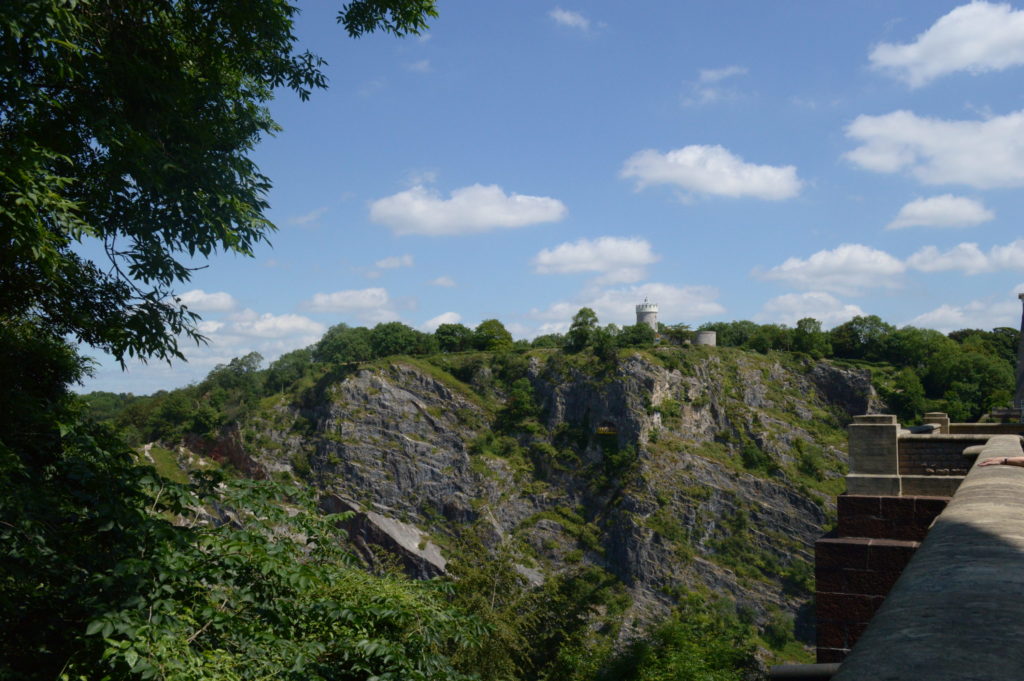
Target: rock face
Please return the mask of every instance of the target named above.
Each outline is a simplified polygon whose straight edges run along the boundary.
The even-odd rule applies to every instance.
[[[665,611],[682,590],[703,586],[730,596],[761,621],[777,609],[797,614],[798,634],[807,602],[813,543],[834,512],[830,501],[841,486],[848,416],[870,410],[876,401],[867,373],[785,356],[765,356],[727,348],[693,348],[672,353],[637,353],[612,367],[569,362],[562,354],[536,354],[516,368],[459,367],[448,372],[419,363],[400,361],[326,381],[303,396],[285,396],[242,424],[246,452],[255,466],[271,475],[287,470],[317,486],[336,508],[358,512],[349,533],[367,545],[371,561],[375,544],[395,552],[413,575],[428,577],[444,570],[445,547],[467,524],[494,543],[513,536],[525,548],[522,568],[536,579],[581,562],[596,564],[621,579],[633,597],[632,616],[640,622]],[[513,378],[527,378],[535,409],[527,418],[514,412]]]

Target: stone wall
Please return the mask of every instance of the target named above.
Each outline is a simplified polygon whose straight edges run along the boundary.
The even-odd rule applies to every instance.
[[[817,626],[817,659],[819,663],[841,662],[862,634],[925,536],[932,522],[946,506],[949,498],[937,497],[892,496],[888,497],[843,495],[837,498],[838,524],[836,531],[816,542],[815,560]]]

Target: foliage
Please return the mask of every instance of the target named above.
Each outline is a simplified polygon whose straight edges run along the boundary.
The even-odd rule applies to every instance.
[[[0,228],[0,319],[32,316],[40,326],[110,352],[116,357],[182,357],[177,338],[200,339],[195,315],[172,294],[173,285],[190,280],[192,259],[222,251],[250,255],[273,228],[264,215],[270,183],[249,157],[260,139],[278,130],[266,106],[277,90],[288,88],[304,99],[326,83],[320,57],[296,50],[295,5],[275,0],[255,0],[249,3],[141,0],[129,5],[108,0],[79,3],[54,0],[10,0],[0,5]],[[435,15],[433,0],[360,0],[343,9],[343,20],[353,36],[380,28],[400,35],[424,29],[426,17]],[[78,255],[78,242],[96,241],[110,263],[102,268]]]
[[[830,355],[832,351],[827,335],[822,331],[821,322],[812,318],[804,318],[799,320],[793,333],[793,350],[806,353],[815,358],[820,358]]]
[[[591,308],[583,307],[574,316],[566,338],[565,351],[572,353],[579,352],[593,343],[593,336],[598,327],[598,319],[596,314]]]
[[[296,678],[463,678],[446,653],[469,646],[478,624],[452,609],[432,584],[369,575],[353,565],[339,547],[342,537],[329,517],[322,516],[301,489],[270,484],[209,478],[191,487],[170,483],[131,463],[131,454],[101,432],[73,427],[63,434],[64,449],[51,474],[10,486],[16,494],[2,501],[8,522],[0,531],[9,550],[2,561],[3,621],[22,625],[5,632],[1,657],[8,673],[21,678],[101,678],[136,675],[140,678],[189,679]],[[26,473],[5,448],[2,473],[8,484]],[[172,524],[167,518],[181,518],[186,524]]]
[[[829,334],[835,356],[843,358],[877,360],[882,357],[884,339],[895,331],[895,327],[885,322],[875,315],[856,316],[852,319],[832,329]]]
[[[645,637],[635,642],[617,658],[599,678],[603,681],[742,681],[758,669],[752,638],[753,632],[749,624],[744,624],[723,600],[708,600],[697,594],[689,594],[683,598],[668,619],[658,625]]]
[[[460,324],[446,323],[438,326],[434,333],[438,346],[441,352],[460,352],[472,349],[474,337],[473,331],[464,325]]]
[[[513,341],[512,336],[498,319],[488,319],[480,323],[474,331],[473,345],[478,349],[494,352],[499,352],[511,350]]]
[[[562,348],[566,342],[564,334],[555,333],[536,336],[531,342],[531,347],[538,348]]]
[[[597,567],[581,567],[551,576],[542,586],[532,586],[517,567],[519,557],[509,541],[487,550],[478,537],[468,533],[462,540],[454,560],[449,565],[453,578],[453,603],[462,610],[473,614],[482,624],[477,646],[465,649],[458,658],[464,667],[475,670],[484,681],[531,679],[539,681],[558,681],[590,678],[586,662],[601,660],[611,646],[617,627],[611,626],[629,603],[624,589],[617,579]],[[602,626],[599,633],[592,628],[595,621]]]

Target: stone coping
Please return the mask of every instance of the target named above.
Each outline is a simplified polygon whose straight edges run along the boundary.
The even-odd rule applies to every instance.
[[[991,434],[975,433],[939,434],[941,433],[925,434],[913,433],[903,429],[899,434],[899,440],[940,441],[976,441],[991,437]]]
[[[942,514],[938,519],[833,680],[838,681],[895,681],[927,679],[932,681],[1020,679],[1024,660],[1024,558],[1024,468],[1012,466],[979,467],[976,462]],[[1014,435],[992,436],[978,458],[1022,456],[1021,439]]]

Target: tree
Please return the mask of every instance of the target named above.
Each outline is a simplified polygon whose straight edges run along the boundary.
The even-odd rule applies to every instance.
[[[472,347],[473,335],[473,331],[464,325],[459,323],[446,323],[438,326],[434,333],[435,338],[438,344],[439,348],[442,352],[459,352],[468,350]]]
[[[887,337],[895,331],[895,327],[885,322],[875,315],[858,316],[832,329],[829,334],[835,357],[876,361],[882,357],[884,343]]]
[[[701,325],[698,330],[710,330],[716,332],[716,341],[719,346],[736,347],[745,346],[750,338],[755,334],[759,327],[756,323],[746,320],[738,320],[730,322],[712,322]]]
[[[500,321],[496,319],[489,319],[480,323],[474,331],[474,347],[481,350],[496,352],[512,350],[513,340],[511,335]]]
[[[531,343],[531,347],[538,348],[561,348],[565,343],[565,338],[564,334],[556,333],[546,334],[535,337]]]
[[[28,318],[57,336],[69,335],[123,359],[127,356],[179,358],[178,335],[199,339],[195,316],[173,296],[173,285],[189,281],[191,259],[223,251],[249,255],[274,227],[264,215],[270,183],[249,156],[260,139],[279,130],[266,106],[278,88],[290,89],[303,99],[326,84],[320,57],[297,50],[293,22],[299,8],[285,1],[255,0],[242,4],[220,0],[141,0],[128,4],[106,0],[83,3],[31,0],[7,0],[0,9],[0,319]],[[397,35],[420,32],[435,13],[434,0],[356,0],[343,7],[338,19],[353,37],[379,28]],[[101,267],[76,255],[76,243],[98,240],[110,262]]]
[[[377,324],[370,332],[370,346],[375,357],[384,357],[402,354],[417,354],[422,342],[420,336],[424,334],[400,322],[395,321]]]
[[[381,592],[374,584],[348,604],[326,592],[344,586],[334,576],[311,570],[312,550],[332,550],[334,536],[306,545],[310,527],[288,526],[275,492],[276,517],[261,529],[202,523],[176,527],[169,519],[198,507],[185,489],[166,487],[105,429],[84,424],[68,385],[81,379],[88,367],[65,337],[108,351],[123,362],[127,357],[181,358],[178,335],[198,340],[197,317],[173,297],[173,286],[189,281],[192,263],[222,250],[248,255],[274,228],[264,215],[270,183],[249,157],[259,139],[278,130],[266,106],[278,88],[289,88],[303,98],[325,83],[317,56],[295,51],[294,6],[283,0],[169,0],[8,0],[0,4],[0,385],[0,545],[0,623],[0,677],[25,679],[150,677],[158,664],[177,679],[316,678],[410,677],[425,670],[457,679],[440,650],[450,648],[441,600],[433,600],[414,619],[402,596],[380,603],[380,613],[406,622],[381,621],[360,632],[329,632],[349,605],[361,609]],[[433,0],[354,0],[338,17],[353,37],[378,28],[399,35],[424,29],[424,18],[435,15]],[[195,411],[192,392],[184,400],[140,403],[135,417],[191,418]],[[335,645],[329,656],[344,669],[297,669]],[[78,244],[95,241],[106,255],[101,265],[80,257]],[[401,639],[411,635],[421,641],[406,649]]]
[[[574,316],[569,330],[566,336],[566,343],[565,348],[567,352],[575,353],[581,351],[592,343],[595,332],[598,328],[598,318],[594,310],[588,307],[583,307]]]
[[[693,340],[694,333],[690,328],[688,324],[683,323],[668,325],[659,322],[658,327],[658,334],[666,341],[671,344],[682,346],[687,342]]]
[[[314,347],[312,357],[314,361],[328,363],[349,363],[366,361],[373,358],[374,354],[371,342],[371,331],[363,327],[350,327],[346,324],[341,323],[331,327]]]
[[[616,339],[619,347],[636,347],[645,348],[653,346],[656,336],[654,330],[648,325],[644,323],[638,323],[633,325],[623,327]]]
[[[831,346],[828,340],[828,336],[822,330],[820,321],[809,317],[798,320],[793,333],[793,350],[806,353],[815,358],[821,358],[831,354]]]

